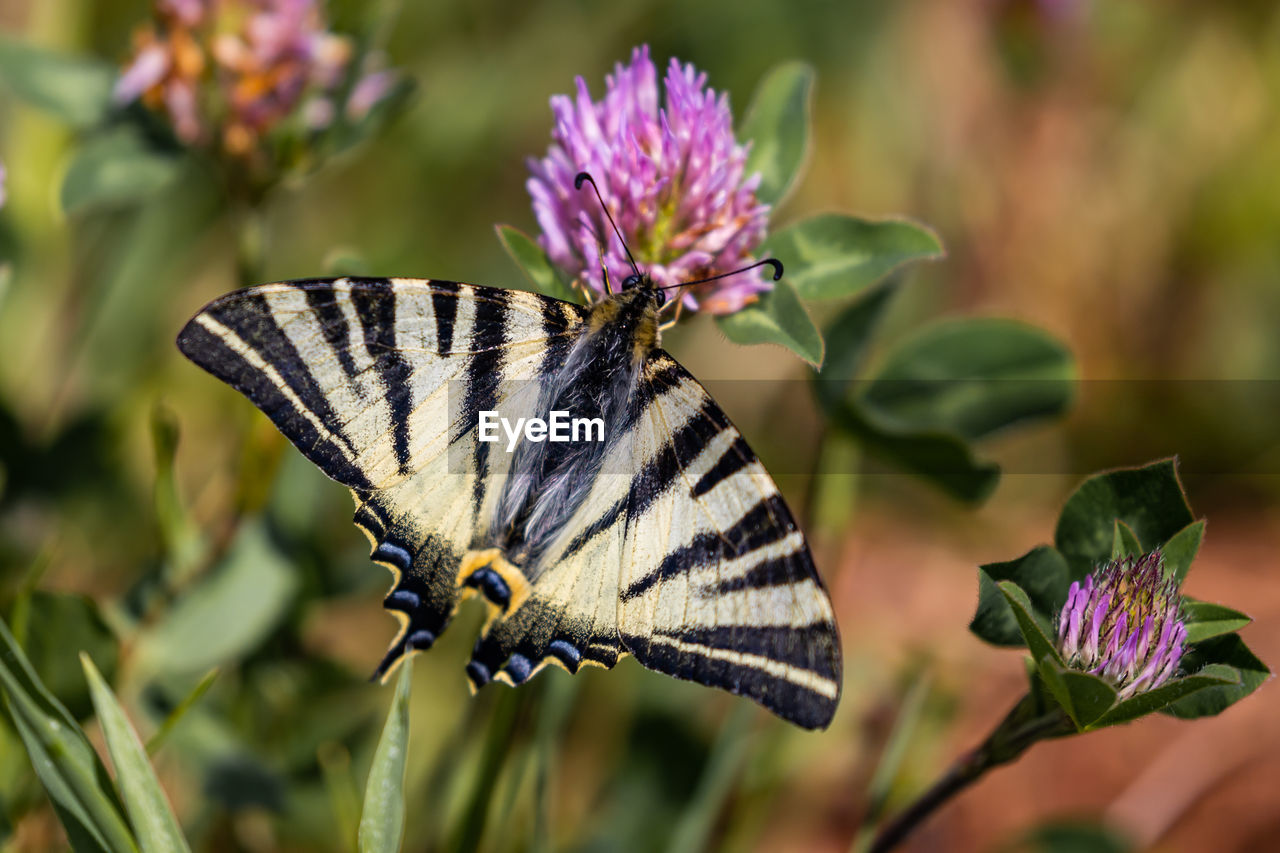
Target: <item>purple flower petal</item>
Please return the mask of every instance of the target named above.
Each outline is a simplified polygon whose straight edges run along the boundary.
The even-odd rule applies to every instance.
[[[1182,655],[1186,634],[1185,625],[1177,618],[1182,604],[1176,582],[1166,575],[1159,551],[1140,557],[1112,561],[1086,577],[1083,584],[1073,582],[1059,616],[1059,651],[1068,666],[1106,678],[1115,685],[1121,700],[1159,686],[1176,672]],[[1086,634],[1083,646],[1078,643],[1081,633]]]
[[[171,59],[168,51],[162,43],[154,43],[142,48],[118,78],[114,87],[112,96],[115,103],[124,104],[134,101],[146,91],[161,82],[169,71]]]
[[[574,189],[573,179],[580,170],[591,173],[612,216],[646,273],[661,287],[710,276],[750,264],[767,227],[768,206],[759,203],[754,194],[758,176],[744,177],[746,149],[735,140],[727,98],[706,88],[706,75],[673,59],[664,78],[665,90],[660,104],[656,70],[644,45],[634,50],[628,65],[618,64],[606,78],[605,94],[595,101],[584,78],[575,79],[573,94],[552,96],[553,141],[544,158],[531,162],[528,189],[541,231],[539,242],[553,262],[597,294],[605,292],[602,264],[614,280],[630,272],[626,254],[593,193]],[[696,287],[682,296],[687,306],[722,313],[734,312],[772,286],[757,269],[737,276]]]

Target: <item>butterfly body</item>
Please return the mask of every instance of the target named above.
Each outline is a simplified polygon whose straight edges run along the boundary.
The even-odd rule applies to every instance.
[[[611,666],[628,653],[646,667],[748,696],[787,719],[810,728],[827,725],[839,699],[840,657],[833,613],[804,541],[776,488],[741,436],[693,377],[660,348],[660,293],[642,278],[587,308],[532,294],[441,281],[351,278],[270,284],[230,294],[200,310],[179,336],[178,345],[190,359],[246,394],[311,461],[353,491],[356,522],[372,540],[372,559],[392,569],[396,581],[383,603],[403,624],[377,672],[384,677],[408,654],[431,647],[465,597],[483,598],[490,614],[465,670],[474,688],[493,680],[519,685],[549,663],[576,672],[583,665]],[[529,433],[511,449],[483,438],[477,424],[483,412],[544,420],[557,410],[604,421],[599,440],[539,441]]]

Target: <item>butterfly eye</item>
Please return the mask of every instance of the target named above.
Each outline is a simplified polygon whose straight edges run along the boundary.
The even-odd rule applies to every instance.
[[[638,287],[642,284],[642,276],[633,273],[633,274],[627,276],[622,283],[622,289],[625,290]]]

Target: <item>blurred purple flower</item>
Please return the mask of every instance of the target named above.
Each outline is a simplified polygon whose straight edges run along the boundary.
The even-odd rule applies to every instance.
[[[1181,599],[1176,579],[1166,573],[1160,551],[1113,561],[1086,577],[1084,584],[1073,582],[1059,617],[1058,648],[1067,666],[1102,677],[1116,686],[1121,699],[1156,688],[1175,674],[1182,657],[1187,631],[1180,617]]]
[[[317,0],[155,0],[155,21],[137,32],[134,55],[116,83],[115,98],[121,104],[140,99],[150,108],[166,113],[180,139],[190,144],[205,144],[216,138],[227,153],[245,158],[258,153],[262,139],[297,116],[299,124],[311,131],[325,129],[336,116],[335,97],[350,68],[354,48],[350,39],[328,32]],[[366,82],[359,83],[345,106],[349,114],[365,114],[387,88],[377,80]]]
[[[706,88],[706,75],[672,58],[665,80],[665,102],[660,109],[655,69],[646,46],[635,49],[629,66],[616,65],[614,74],[607,77],[604,99],[593,103],[586,82],[578,76],[576,97],[556,96],[550,100],[554,117],[553,142],[543,160],[531,159],[527,186],[542,233],[538,241],[554,263],[597,293],[604,294],[600,254],[615,281],[630,272],[625,252],[591,191],[574,189],[574,176],[582,170],[592,174],[625,239],[647,274],[661,287],[706,277],[751,264],[753,252],[765,236],[769,207],[755,198],[759,175],[743,178],[747,149],[736,142],[727,96]],[[685,307],[724,315],[739,310],[773,286],[758,269],[684,291]]]
[[[355,85],[346,106],[346,114],[352,121],[360,121],[387,95],[398,78],[394,72],[384,69],[365,74]]]

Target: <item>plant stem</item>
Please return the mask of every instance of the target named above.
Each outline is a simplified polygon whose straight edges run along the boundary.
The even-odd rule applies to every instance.
[[[1037,741],[1075,732],[1073,724],[1061,708],[1039,709],[1033,695],[1028,694],[1009,713],[981,745],[961,756],[944,775],[902,812],[882,827],[867,853],[886,853],[898,845],[930,815],[948,800],[976,781],[991,768],[1013,761]]]

